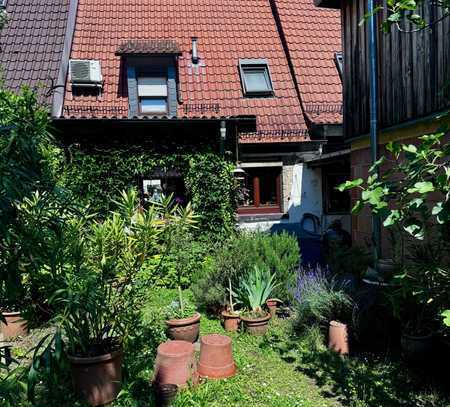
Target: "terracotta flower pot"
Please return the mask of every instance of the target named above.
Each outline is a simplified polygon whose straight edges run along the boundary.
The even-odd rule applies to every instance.
[[[347,325],[336,321],[331,321],[329,324],[329,342],[328,347],[333,350],[340,354],[345,355],[349,353],[348,333],[348,329]]]
[[[278,299],[271,298],[266,301],[266,304],[268,308],[272,318],[276,316],[276,314],[279,301]]]
[[[98,406],[112,402],[117,396],[121,389],[123,352],[121,348],[120,350],[114,352],[94,357],[77,357],[68,355],[68,359],[71,365],[72,381],[76,392],[83,395],[83,396],[91,406]]]
[[[419,363],[427,361],[432,356],[433,350],[433,334],[431,333],[425,335],[419,336],[408,335],[403,333],[401,337],[401,345],[404,355],[407,360],[411,362],[415,362]]]
[[[200,340],[200,356],[198,366],[198,372],[201,377],[215,378],[215,379],[231,377],[236,373],[236,366],[233,358],[232,349],[232,340],[227,336],[215,334],[202,336]]]
[[[225,331],[232,332],[236,332],[238,331],[241,319],[240,320],[240,315],[231,313],[227,311],[222,311],[221,315],[222,315],[224,322],[224,327]]]
[[[8,340],[20,336],[26,336],[28,333],[28,325],[27,321],[22,318],[20,312],[1,312],[7,323],[1,322],[1,332],[3,335],[3,340]]]
[[[164,343],[163,343],[158,346],[154,372],[153,382],[157,385],[171,384],[175,384],[180,387],[186,386],[188,381],[192,380],[196,381],[196,366],[194,345],[190,342],[174,340],[170,340]]]
[[[178,390],[178,386],[174,384],[164,384],[160,385],[155,385],[155,399],[157,406],[162,407],[170,406],[175,399],[177,395]]]
[[[267,331],[268,327],[268,323],[271,318],[271,317],[270,313],[267,313],[267,315],[263,317],[257,318],[251,318],[243,316],[241,316],[241,320],[243,321],[245,328],[248,333],[252,335],[264,335]]]
[[[175,319],[167,320],[166,323],[168,327],[168,335],[170,339],[176,340],[185,341],[193,343],[198,339],[200,327],[200,321],[201,315],[198,313],[196,313],[191,317],[183,319]]]

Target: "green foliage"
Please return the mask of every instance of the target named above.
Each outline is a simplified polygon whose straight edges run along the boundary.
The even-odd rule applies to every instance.
[[[441,315],[443,318],[443,323],[448,327],[450,327],[450,310],[446,310],[442,312]]]
[[[196,312],[196,306],[189,301],[183,301],[183,310],[181,308],[179,300],[175,300],[166,308],[166,319],[182,319],[192,317]]]
[[[298,275],[298,282],[296,292],[296,317],[292,322],[293,327],[296,332],[301,332],[310,325],[318,325],[325,329],[328,327],[328,323],[332,320],[337,320],[341,322],[350,322],[352,312],[354,304],[349,294],[345,291],[345,287],[338,283],[336,279],[329,276],[327,272],[317,267],[316,269],[306,268],[300,268]]]
[[[364,207],[369,207],[372,212],[382,217],[384,221],[384,226],[390,228],[395,227],[416,239],[423,240],[426,236],[427,229],[430,223],[444,225],[450,222],[450,168],[448,160],[450,153],[450,143],[444,143],[442,139],[446,133],[445,129],[439,132],[419,137],[421,143],[417,146],[391,142],[386,146],[390,156],[380,160],[371,168],[368,179],[364,181],[360,179],[340,185],[338,189],[342,191],[356,187],[362,190],[361,198],[352,210],[358,214]],[[389,160],[388,168],[378,175],[379,168]],[[435,202],[431,207],[429,202]],[[438,199],[431,199],[432,195]]]
[[[409,248],[409,252],[407,265],[393,278],[398,287],[391,290],[388,297],[395,315],[401,322],[405,331],[415,336],[436,330],[440,327],[440,319],[439,314],[450,305],[450,300],[448,294],[450,290],[450,266],[447,256],[449,246],[442,241],[433,240],[414,245]]]
[[[17,203],[30,196],[35,191],[45,192],[53,190],[55,182],[50,163],[53,159],[52,139],[47,129],[48,125],[48,111],[38,106],[36,96],[31,90],[24,88],[20,94],[15,94],[0,87],[0,289],[2,306],[6,308],[20,306],[20,299],[24,299],[27,293],[23,286],[25,275],[19,264],[19,259],[25,254],[22,245],[22,239],[17,230],[20,225],[17,218]]]
[[[246,277],[242,278],[236,291],[240,301],[246,308],[254,313],[262,312],[262,308],[276,287],[275,275],[270,273],[268,269],[262,269],[255,265],[253,269]]]
[[[0,362],[0,405],[6,407],[14,407],[18,406],[25,397],[27,389],[26,383],[25,370],[21,367],[15,367],[8,370]]]
[[[146,210],[140,208],[136,191],[122,192],[121,199],[116,202],[118,210],[110,213],[103,222],[88,222],[77,218],[72,223],[77,230],[77,234],[72,234],[69,227],[69,235],[74,241],[67,247],[72,250],[65,258],[65,264],[72,267],[62,275],[59,289],[55,291],[50,302],[56,305],[58,312],[54,322],[63,328],[70,354],[91,354],[91,352],[106,352],[117,338],[123,340],[127,335],[135,317],[136,303],[139,299],[137,292],[139,285],[136,278],[145,259],[158,253],[162,243],[166,243],[171,231],[182,226],[188,228],[195,220],[189,206],[185,209],[172,204],[167,200]],[[148,283],[141,280],[141,284]]]
[[[241,278],[245,277],[256,266],[261,269],[267,269],[274,275],[278,284],[274,289],[272,295],[288,302],[292,301],[296,275],[295,270],[300,261],[300,251],[296,238],[285,233],[271,235],[266,233],[247,233],[241,232],[221,243],[210,256],[206,258],[194,281],[192,288],[197,303],[207,309],[214,311],[228,304],[227,296],[228,278],[231,279],[233,287],[237,287]]]
[[[385,33],[390,33],[393,26],[398,30],[405,33],[411,33],[431,27],[446,18],[450,15],[450,0],[440,0],[436,2],[437,7],[442,8],[442,16],[433,20],[426,18],[430,18],[420,13],[420,8],[425,2],[422,0],[388,0],[387,2],[381,3],[377,3],[374,12],[377,13],[383,12],[387,17],[383,21],[382,28]],[[361,23],[371,16],[369,13]],[[412,28],[408,28],[408,23],[412,24]]]
[[[177,170],[184,178],[189,198],[195,211],[199,215],[200,229],[203,233],[209,233],[213,235],[226,235],[234,229],[235,191],[235,185],[232,173],[232,165],[219,155],[208,150],[191,152],[174,148],[173,152],[157,152],[148,147],[130,145],[102,150],[98,149],[82,150],[74,146],[70,147],[69,161],[64,179],[64,185],[72,191],[82,202],[87,203],[99,214],[104,214],[115,208],[114,197],[122,190],[137,186],[138,178],[142,176],[148,176],[156,170]]]
[[[410,368],[400,361],[390,361],[384,355],[380,356],[366,353],[348,357],[343,357],[335,352],[327,349],[325,345],[325,336],[318,327],[312,326],[304,329],[299,336],[292,336],[282,335],[272,332],[266,335],[264,346],[279,352],[282,359],[291,364],[294,368],[310,377],[321,388],[324,395],[332,395],[343,405],[355,407],[390,406],[408,406],[412,407],[423,406],[447,406],[449,401],[445,391],[445,380],[442,386],[421,369],[415,370]],[[436,365],[432,367],[436,374]]]
[[[330,268],[330,269],[333,274],[342,276],[348,274],[361,277],[366,273],[368,267],[371,262],[370,254],[364,249],[358,246],[346,247],[335,242],[330,242],[330,248],[326,257],[326,263]]]
[[[189,192],[193,206],[196,211],[200,216],[200,227],[202,231],[218,236],[227,235],[234,230],[235,225],[236,195],[236,185],[232,173],[233,165],[213,153],[199,155],[193,156],[189,161],[189,167],[186,177],[186,185]]]

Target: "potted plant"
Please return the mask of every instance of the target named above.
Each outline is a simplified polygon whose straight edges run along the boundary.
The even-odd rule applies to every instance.
[[[183,246],[185,241],[190,238],[189,229],[195,222],[196,218],[191,212],[191,208],[189,204],[182,212],[182,218],[190,213],[190,221],[182,223],[181,222],[173,223],[166,229],[167,250],[171,251],[173,257],[176,270],[178,294],[178,300],[173,302],[168,309],[166,324],[168,329],[168,337],[175,340],[184,340],[192,343],[196,341],[199,335],[201,314],[197,312],[194,306],[183,298],[183,293],[182,289],[183,283],[183,273],[189,263],[189,255]]]
[[[346,292],[347,286],[347,282],[339,282],[335,276],[330,275],[330,270],[319,265],[314,267],[308,266],[301,266],[298,271],[297,278],[297,284],[295,293],[296,305],[296,319],[294,322],[294,329],[300,332],[311,326],[318,326],[324,333],[328,332],[329,342],[329,347],[339,353],[344,354],[348,353],[349,348],[348,341],[348,324],[353,306],[353,302],[349,294]]]
[[[237,304],[233,301],[233,297],[236,295],[232,289],[231,278],[228,278],[228,283],[229,309],[225,310],[221,313],[224,323],[224,330],[231,332],[237,332],[239,328],[240,322],[240,313],[236,311],[234,307]]]
[[[330,285],[331,293],[331,307],[330,309],[328,337],[329,340],[328,345],[329,348],[343,355],[349,354],[349,322],[351,319],[352,311],[354,306],[354,302],[343,286],[337,285],[332,282]]]
[[[183,298],[181,287],[179,285],[178,289],[179,297],[177,301],[172,302],[168,309],[166,324],[168,328],[168,337],[174,340],[181,340],[193,343],[197,340],[199,335],[201,314],[197,312],[194,306],[190,302],[186,302]]]
[[[263,270],[259,267],[255,265],[253,269],[241,282],[238,291],[238,297],[247,310],[240,315],[247,332],[253,335],[264,335],[268,328],[268,323],[271,317],[270,313],[263,310],[263,306],[276,286],[274,282],[275,275],[270,273],[268,269]]]
[[[67,357],[71,367],[72,379],[75,390],[85,398],[89,404],[95,406],[109,403],[117,397],[121,387],[123,352],[130,333],[138,317],[139,303],[142,299],[137,289],[142,282],[137,277],[146,258],[157,255],[161,250],[161,242],[165,237],[165,231],[178,223],[189,224],[193,216],[189,208],[185,210],[166,201],[151,206],[146,210],[140,207],[136,191],[123,192],[120,200],[116,202],[118,210],[111,213],[102,221],[92,221],[89,215],[86,220],[77,218],[69,222],[67,231],[65,268],[61,281],[62,287],[56,291],[50,301],[58,313],[53,320],[61,332]],[[35,352],[34,364],[39,367],[45,358],[40,357],[40,352]]]
[[[3,336],[3,340],[7,341],[20,336],[24,336],[28,334],[28,324],[27,320],[23,318],[21,311],[23,308],[23,296],[16,291],[17,294],[11,295],[12,290],[8,290],[0,289],[1,296],[0,303],[0,332]]]

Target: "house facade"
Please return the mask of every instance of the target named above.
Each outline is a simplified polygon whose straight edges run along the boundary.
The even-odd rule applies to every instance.
[[[403,20],[399,27],[393,26],[388,34],[381,31],[381,23],[388,17],[384,12],[377,14],[378,96],[378,117],[380,154],[389,141],[399,140],[405,143],[416,143],[418,136],[434,131],[449,119],[441,117],[443,112],[448,111],[450,98],[450,17],[443,18],[443,9],[435,2],[422,2],[418,13],[431,25],[425,29],[419,30],[409,22]],[[369,71],[368,24],[360,24],[367,12],[367,0],[350,1],[346,0],[315,0],[319,7],[340,10],[342,18],[344,118],[344,137],[351,150],[350,157],[352,178],[366,178],[371,162],[369,139]],[[352,219],[352,236],[354,241],[371,243],[371,214],[367,210]],[[352,199],[354,203],[358,198],[358,192],[353,190]],[[387,244],[388,236],[384,235],[383,243]]]
[[[52,118],[55,129],[67,142],[79,146],[95,145],[97,149],[122,143],[156,147],[163,154],[173,148],[187,153],[198,144],[207,145],[228,157],[237,165],[236,175],[243,184],[245,193],[238,209],[238,217],[241,228],[269,230],[279,224],[300,224],[305,214],[315,215],[324,229],[333,219],[339,219],[350,230],[349,199],[333,188],[350,176],[349,151],[343,146],[340,19],[338,11],[315,8],[310,0],[184,1],[175,0],[144,2],[133,0],[118,2],[107,0],[100,3],[84,0],[48,0],[66,9],[59,64],[52,88]],[[174,193],[183,188],[183,180],[177,169],[164,167],[138,177],[139,186],[146,195],[158,190]],[[8,0],[11,11],[20,0]],[[29,65],[36,63],[31,57]]]

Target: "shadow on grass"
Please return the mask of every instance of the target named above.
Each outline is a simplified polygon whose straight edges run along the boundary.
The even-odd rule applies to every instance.
[[[441,407],[450,406],[449,390],[445,383],[448,376],[444,368],[441,373],[434,364],[423,367],[412,367],[407,365],[399,358],[394,355],[384,356],[366,352],[349,357],[344,357],[325,348],[322,342],[318,344],[318,337],[284,339],[272,334],[261,346],[269,346],[279,352],[280,356],[284,361],[294,364],[296,370],[312,378],[321,389],[323,396],[337,399],[344,405],[355,407],[372,407],[376,406],[391,407],[401,406],[428,407]]]

